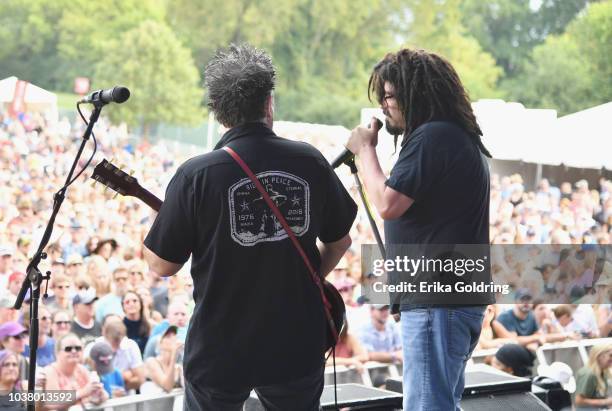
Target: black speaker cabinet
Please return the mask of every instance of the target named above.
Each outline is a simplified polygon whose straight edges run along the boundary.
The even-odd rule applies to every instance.
[[[465,411],[541,411],[551,411],[549,407],[531,392],[531,380],[506,374],[484,364],[478,364],[465,371],[465,385],[460,406]],[[386,383],[386,390],[402,393],[402,381],[398,378],[389,378]]]
[[[338,408],[347,408],[354,410],[383,411],[390,411],[401,410],[402,406],[402,395],[395,392],[363,386],[358,384],[337,384]],[[325,385],[323,391],[321,398],[321,408],[324,410],[336,410],[334,399],[334,385]],[[259,400],[253,391],[245,404],[244,411],[262,411],[264,410]]]

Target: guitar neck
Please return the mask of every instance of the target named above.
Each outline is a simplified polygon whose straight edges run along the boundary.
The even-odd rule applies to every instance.
[[[156,196],[146,189],[139,185],[138,188],[138,192],[134,196],[140,199],[150,207],[156,211],[159,212],[161,206],[163,202]]]

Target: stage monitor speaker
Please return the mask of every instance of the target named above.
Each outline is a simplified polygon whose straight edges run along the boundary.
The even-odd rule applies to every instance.
[[[368,387],[358,384],[337,384],[338,408],[349,408],[353,410],[386,411],[402,410],[402,395],[397,393],[385,390]],[[334,385],[325,385],[323,391],[321,398],[321,408],[324,410],[336,410],[334,399]],[[264,410],[254,390],[245,403],[244,411],[262,411]]]
[[[465,385],[460,406],[465,411],[488,411],[492,410],[501,411],[551,411],[549,407],[531,392],[532,385],[530,379],[509,375],[484,364],[477,364],[465,370]],[[389,378],[386,382],[386,390],[402,393],[402,381],[398,378]]]
[[[526,392],[518,393],[505,393],[485,394],[464,398],[463,397],[460,406],[463,411],[489,411],[493,410],[498,411],[551,411],[551,409],[531,392]]]

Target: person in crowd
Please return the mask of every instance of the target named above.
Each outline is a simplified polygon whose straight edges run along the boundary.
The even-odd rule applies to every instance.
[[[154,304],[154,309],[159,312],[165,317],[167,314],[168,307],[170,302],[181,296],[186,297],[185,301],[189,300],[186,295],[184,284],[184,277],[179,274],[178,275],[174,275],[168,278],[166,287],[162,287],[159,291],[153,294]]]
[[[573,311],[571,328],[582,335],[585,338],[595,338],[599,337],[599,329],[596,318],[595,312],[591,304],[571,304]]]
[[[599,328],[599,333],[601,337],[612,337],[612,303],[606,304],[600,304],[597,308],[597,321]],[[607,287],[608,301],[612,301],[612,279],[609,279],[610,285],[609,283]],[[601,279],[598,281],[602,281],[605,279]]]
[[[99,297],[105,296],[111,293],[112,284],[107,263],[102,257],[96,255],[89,257],[87,264],[87,274],[90,279],[90,282],[96,290],[96,295]]]
[[[69,312],[62,310],[58,310],[52,315],[51,336],[57,341],[59,337],[60,337],[70,332],[72,321],[72,317]]]
[[[17,355],[11,351],[7,350],[0,350],[0,408],[4,411],[25,411],[25,403],[14,398],[10,397],[12,393],[14,395],[23,391],[22,382],[22,377],[20,374],[19,363],[19,359]]]
[[[66,270],[65,260],[61,257],[51,261],[51,266],[52,278],[56,275],[63,276],[65,276],[65,268]]]
[[[129,283],[132,289],[136,289],[141,286],[145,284],[145,275],[148,271],[148,266],[143,260],[139,259],[134,259],[129,262],[127,267],[129,276]]]
[[[517,344],[506,344],[497,350],[492,360],[492,366],[497,369],[519,377],[530,377],[532,374],[532,368],[535,358],[534,353],[522,346]]]
[[[127,337],[135,341],[139,346],[141,353],[144,353],[145,348],[151,332],[151,325],[149,319],[145,316],[144,305],[139,295],[134,291],[128,291],[123,295],[122,302],[122,306],[125,313],[123,321],[127,329]]]
[[[54,313],[59,310],[67,311],[72,316],[72,301],[71,296],[73,289],[73,279],[65,275],[53,274],[51,278],[52,283],[51,288],[53,291],[53,297],[48,299],[45,303],[51,312]]]
[[[45,307],[41,305],[39,308],[39,332],[36,364],[40,367],[44,367],[55,361],[55,340],[50,336],[51,330],[52,319],[50,311]],[[23,353],[26,358],[29,358],[29,345],[27,343]]]
[[[589,354],[588,364],[579,370],[576,377],[576,384],[575,403],[577,411],[597,409],[607,408],[612,407],[612,396],[610,395],[609,386],[611,378],[612,362],[612,344],[593,345]]]
[[[0,290],[6,290],[8,285],[8,278],[14,270],[13,266],[13,258],[14,250],[12,246],[6,245],[0,245]]]
[[[170,392],[173,388],[182,387],[182,367],[177,361],[183,350],[184,342],[177,339],[177,326],[170,326],[166,330],[160,337],[158,350],[159,354],[157,356],[148,358],[145,363],[148,381],[144,383],[140,390],[144,393],[161,392]]]
[[[365,347],[362,345],[357,337],[349,333],[349,324],[347,320],[341,333],[340,333],[338,342],[335,348],[335,361],[336,365],[343,365],[355,368],[358,372],[363,372],[365,363],[370,360],[369,354]],[[329,366],[333,365],[333,359],[330,355],[327,360],[327,365]]]
[[[23,281],[25,278],[25,274],[19,271],[15,271],[8,277],[8,284],[7,288],[8,294],[12,297],[16,298],[21,288]]]
[[[153,357],[159,354],[156,350],[158,348],[161,335],[171,326],[177,327],[177,339],[184,343],[187,332],[187,327],[189,320],[189,316],[186,304],[183,300],[180,299],[172,302],[168,307],[168,315],[166,319],[153,328],[148,342],[145,348],[144,355],[145,359],[148,358]]]
[[[87,255],[85,231],[84,228],[79,221],[73,221],[70,227],[70,236],[69,241],[62,245],[63,254],[62,256],[68,265],[68,260],[70,256],[75,255],[79,255],[83,257]]]
[[[121,372],[125,383],[126,390],[137,390],[145,380],[145,375],[144,366],[140,350],[136,342],[127,337],[127,330],[122,318],[114,314],[110,314],[103,320],[102,331],[102,336],[93,341],[94,343],[101,342],[105,342],[109,344],[113,351],[113,366]],[[89,352],[93,344],[90,344],[86,349],[86,356],[89,356]]]
[[[66,267],[65,274],[70,278],[74,279],[85,273],[84,268],[84,262],[83,257],[80,253],[75,253],[67,256],[66,261]]]
[[[99,241],[92,254],[102,256],[108,263],[112,256],[113,256],[113,252],[117,249],[118,245],[117,241],[113,239],[104,239]]]
[[[144,307],[145,316],[151,320],[151,324],[153,327],[159,324],[164,321],[164,317],[159,312],[154,309],[153,298],[150,288],[145,285],[141,285],[135,289],[137,294],[139,295],[143,303]]]
[[[93,288],[87,288],[77,292],[73,298],[73,305],[74,317],[71,324],[71,332],[78,336],[86,346],[97,337],[101,336],[102,333],[100,324],[95,320],[94,311],[94,304],[98,299]]]
[[[93,344],[89,354],[94,365],[94,369],[97,373],[104,388],[110,398],[114,398],[126,396],[125,385],[121,372],[113,366],[113,351],[111,346],[107,342],[101,341]]]
[[[129,289],[128,278],[128,272],[126,268],[122,267],[115,269],[112,275],[113,281],[112,292],[101,297],[96,304],[95,315],[96,321],[101,322],[108,314],[116,314],[122,316],[124,315],[122,304],[122,298]]]
[[[4,294],[0,294],[0,325],[8,322],[17,321],[19,318],[19,311],[14,309],[15,297],[11,296],[6,293]]]
[[[477,349],[484,349],[497,348],[509,343],[515,342],[515,338],[501,338],[496,336],[492,326],[492,324],[497,315],[496,306],[494,305],[488,305],[485,311],[480,337],[477,345]]]
[[[69,333],[62,336],[57,340],[56,347],[56,361],[48,366],[45,370],[45,382],[44,389],[48,391],[55,390],[74,390],[76,393],[73,404],[44,402],[41,407],[45,410],[60,410],[67,409],[72,405],[90,403],[96,405],[100,404],[108,399],[108,395],[105,391],[103,385],[97,380],[93,379],[91,374],[83,364],[83,346],[81,341],[75,334]]]
[[[12,352],[17,356],[19,364],[19,372],[21,376],[27,376],[29,368],[29,361],[23,354],[28,336],[27,330],[20,324],[16,322],[8,322],[0,325],[0,344],[2,345],[2,349]]]
[[[370,314],[368,306],[364,304],[358,304],[355,300],[355,289],[357,285],[353,279],[347,276],[333,283],[341,295],[345,304],[346,310],[346,321],[351,324],[352,328],[359,331],[365,325],[370,322]]]
[[[493,323],[495,334],[503,338],[512,338],[519,344],[528,347],[534,352],[538,346],[546,342],[545,337],[539,330],[533,312],[532,295],[528,289],[518,289],[515,294],[515,300],[517,302],[512,309],[501,313]]]
[[[369,360],[385,363],[398,364],[402,362],[402,347],[399,333],[396,327],[388,321],[389,317],[389,305],[377,304],[371,304],[370,309],[371,322],[361,329],[358,335],[361,343],[367,351]]]
[[[548,305],[544,304],[542,300],[534,300],[533,305],[533,311],[535,319],[539,329],[542,334],[558,334],[563,332],[564,330],[557,325],[555,320],[555,316]]]

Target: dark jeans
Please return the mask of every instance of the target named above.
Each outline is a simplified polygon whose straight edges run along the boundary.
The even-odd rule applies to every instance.
[[[319,404],[324,384],[324,366],[314,373],[296,380],[268,386],[253,387],[266,410],[282,411],[289,410],[302,411],[320,410]],[[251,388],[231,390],[195,386],[186,381],[184,404],[184,411],[241,411],[245,402],[249,396]]]

